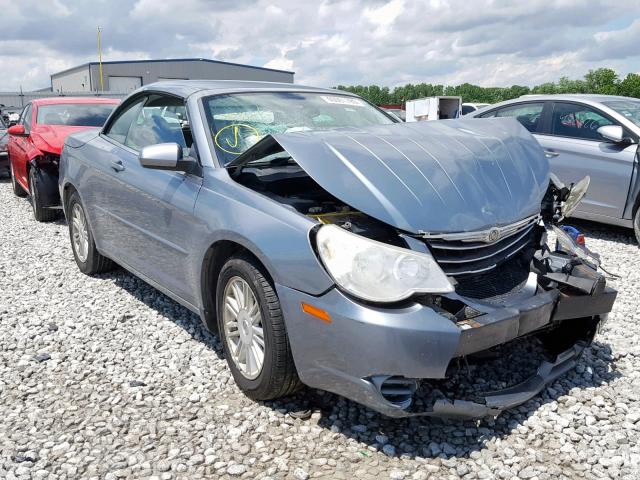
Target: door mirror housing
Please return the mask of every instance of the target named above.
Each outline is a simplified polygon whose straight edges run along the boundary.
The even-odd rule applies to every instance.
[[[27,136],[28,134],[25,130],[24,125],[21,125],[17,124],[8,128],[7,132],[11,135],[18,136]]]
[[[145,168],[162,170],[181,171],[192,174],[198,165],[195,159],[191,157],[183,157],[183,149],[178,143],[163,143],[143,147],[139,155],[139,163]]]
[[[615,143],[623,143],[627,141],[624,135],[624,130],[622,126],[618,125],[605,125],[607,126],[602,126],[597,129],[598,134],[599,134],[605,139]]]

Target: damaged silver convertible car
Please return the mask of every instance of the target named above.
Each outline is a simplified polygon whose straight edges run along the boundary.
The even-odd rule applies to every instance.
[[[577,205],[589,182],[567,187],[554,180],[541,148],[527,131],[513,119],[463,120],[401,124],[355,95],[279,83],[177,81],[146,86],[130,95],[114,112],[100,132],[88,131],[69,136],[61,156],[59,184],[77,267],[88,275],[107,270],[115,261],[201,316],[208,329],[219,333],[236,384],[253,399],[266,400],[290,394],[304,384],[343,395],[389,416],[428,415],[471,417],[494,415],[534,397],[547,384],[572,367],[612,308],[616,294],[598,271],[598,257],[576,243],[571,235],[555,225]],[[456,377],[470,365],[483,364],[526,339],[541,356],[532,371],[505,372],[497,383],[499,391],[456,388]],[[546,228],[557,230],[558,243],[547,242]]]

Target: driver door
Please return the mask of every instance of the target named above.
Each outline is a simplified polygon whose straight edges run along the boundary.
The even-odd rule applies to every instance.
[[[183,99],[167,95],[149,94],[142,103],[131,106],[130,111],[123,111],[121,123],[117,117],[101,137],[106,146],[102,157],[104,184],[100,190],[104,212],[100,227],[105,238],[110,242],[106,249],[115,250],[113,258],[120,261],[138,273],[190,303],[194,304],[195,280],[189,272],[189,257],[194,251],[196,220],[193,214],[195,202],[202,183],[202,177],[182,172],[150,169],[141,166],[138,159],[139,152],[143,147],[154,144],[172,142],[180,144],[186,157],[192,144],[191,135],[183,130],[188,128],[188,122],[172,118],[167,120],[163,115],[166,106],[175,106],[185,110]]]

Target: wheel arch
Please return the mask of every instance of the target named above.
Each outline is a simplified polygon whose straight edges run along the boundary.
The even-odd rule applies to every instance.
[[[255,246],[241,240],[225,238],[216,240],[207,249],[203,258],[201,271],[200,288],[202,311],[202,319],[208,329],[213,332],[217,332],[217,315],[216,294],[219,275],[226,261],[233,256],[244,255],[249,256],[257,262],[266,278],[273,284],[274,282],[274,277],[262,255]]]
[[[80,196],[78,190],[72,182],[66,181],[63,186],[62,191],[61,202],[64,214],[67,215],[67,205],[71,196],[75,191]]]

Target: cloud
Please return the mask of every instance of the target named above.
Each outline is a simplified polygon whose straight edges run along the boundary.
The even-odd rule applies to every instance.
[[[631,23],[628,27],[618,30],[597,32],[594,36],[591,48],[585,50],[583,56],[584,60],[602,61],[600,60],[633,58],[638,56],[638,45],[640,42],[640,18]]]
[[[3,73],[0,90],[37,88],[49,85],[49,74],[96,58],[96,27],[102,27],[103,59],[202,57],[293,70],[298,82],[322,86],[345,84],[378,84],[392,86],[413,82],[453,84],[467,82],[485,85],[534,84],[557,79],[561,76],[580,77],[589,69],[604,66],[616,69],[622,74],[640,70],[640,54],[636,51],[640,33],[640,4],[635,0],[618,0],[614,9],[604,0],[570,0],[513,2],[508,0],[419,0],[322,0],[311,5],[294,0],[116,0],[97,0],[89,5],[79,0],[55,0],[51,2],[0,0],[3,27],[0,39],[0,69]]]

